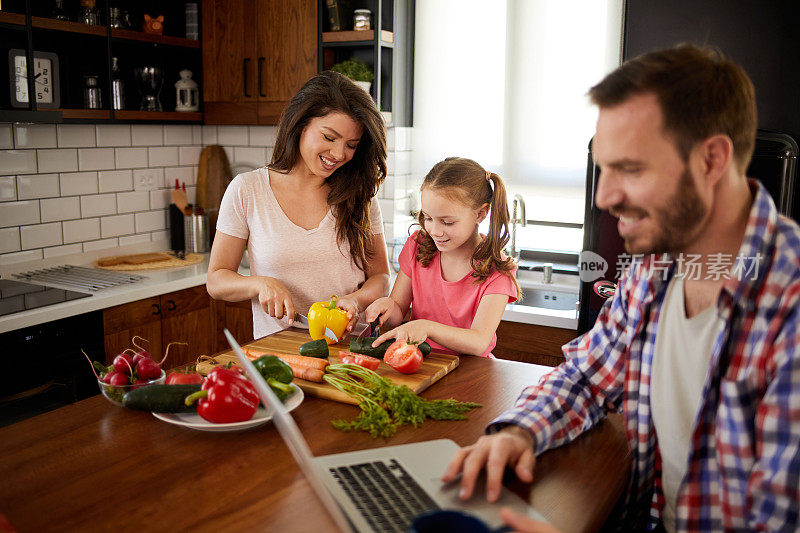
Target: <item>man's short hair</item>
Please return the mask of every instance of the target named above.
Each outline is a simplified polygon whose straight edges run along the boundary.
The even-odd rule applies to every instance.
[[[686,44],[682,44],[673,48],[644,54],[628,60],[588,91],[592,102],[600,107],[612,107],[622,103],[632,96],[642,94],[656,94],[661,108],[665,133],[672,137],[680,154],[687,161],[692,148],[699,142],[715,134],[725,134],[732,140],[735,160],[739,171],[745,173],[753,152],[757,123],[757,116],[754,86],[743,68],[727,58],[717,49]]]

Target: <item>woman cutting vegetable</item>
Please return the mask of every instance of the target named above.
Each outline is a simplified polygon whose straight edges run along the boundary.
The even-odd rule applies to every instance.
[[[379,207],[374,197],[386,174],[386,140],[383,120],[369,95],[347,78],[334,72],[326,71],[313,77],[295,95],[281,117],[270,165],[235,176],[222,199],[208,271],[207,288],[213,298],[230,301],[250,299],[252,303],[255,339],[291,326],[296,312],[306,314],[313,303],[338,295],[334,305],[346,311],[349,322],[347,330],[351,330],[360,312],[376,299],[388,293],[389,269]],[[241,276],[237,272],[246,245],[249,254],[250,276]]]

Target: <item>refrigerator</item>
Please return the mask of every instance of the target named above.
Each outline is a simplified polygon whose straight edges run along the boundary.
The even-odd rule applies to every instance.
[[[603,276],[590,282],[580,281],[580,302],[578,324],[578,334],[582,334],[591,329],[605,300],[613,295],[617,272],[618,258],[625,253],[623,241],[617,230],[617,219],[596,207],[594,200],[599,174],[599,170],[594,163],[591,146],[589,142],[587,165],[583,250],[596,253],[604,259],[608,268]],[[761,181],[772,197],[778,209],[781,213],[798,221],[800,210],[796,204],[795,181],[798,152],[798,146],[793,137],[787,134],[758,129],[753,157],[747,171],[747,176]]]

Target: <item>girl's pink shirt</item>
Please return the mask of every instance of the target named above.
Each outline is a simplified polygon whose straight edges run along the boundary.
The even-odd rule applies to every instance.
[[[411,320],[424,319],[459,328],[470,329],[482,297],[487,294],[501,294],[509,296],[509,303],[516,301],[516,288],[511,277],[495,270],[483,283],[476,283],[470,272],[459,281],[450,282],[443,279],[441,267],[441,254],[437,251],[427,267],[423,267],[416,259],[418,244],[416,240],[418,232],[415,232],[406,242],[399,256],[400,269],[411,279]],[[428,339],[433,350],[456,354],[456,352]],[[484,357],[493,357],[491,351],[496,346],[496,333],[486,350],[480,355]]]

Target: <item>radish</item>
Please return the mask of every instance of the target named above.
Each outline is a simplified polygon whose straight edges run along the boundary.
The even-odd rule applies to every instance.
[[[161,374],[161,369],[160,365],[151,359],[145,358],[140,360],[139,364],[137,366],[137,376],[147,380],[159,378]]]
[[[108,384],[112,386],[124,386],[130,384],[130,379],[124,374],[115,372],[111,372],[108,374],[113,376],[109,380]]]
[[[133,372],[133,360],[129,354],[122,352],[115,357],[113,361],[113,367],[115,371],[122,373],[126,373],[131,376]]]
[[[135,353],[134,358],[133,356],[134,365],[138,365],[139,359],[146,358],[153,359],[150,353],[142,347],[136,343],[136,339],[140,339],[145,342],[149,342],[148,340],[142,337],[136,335],[132,337],[132,343],[139,351]]]

